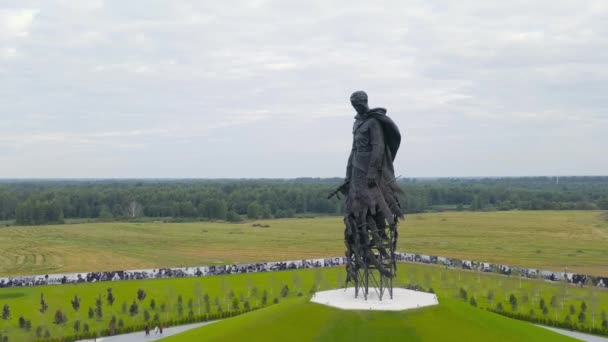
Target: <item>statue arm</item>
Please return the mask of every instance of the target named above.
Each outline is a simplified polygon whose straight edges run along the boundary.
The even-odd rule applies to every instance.
[[[385,145],[383,131],[380,125],[377,120],[372,119],[370,122],[370,143],[372,147],[369,166],[368,168],[367,175],[368,183],[371,185],[376,181],[382,167],[382,163],[385,151]]]
[[[352,172],[353,165],[352,160],[353,162],[354,146],[354,141],[350,153],[347,164],[346,175],[345,180],[348,182],[350,180]]]

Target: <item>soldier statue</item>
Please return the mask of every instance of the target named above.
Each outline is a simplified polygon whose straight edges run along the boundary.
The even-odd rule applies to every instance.
[[[362,291],[367,300],[370,284],[377,292],[380,300],[387,289],[392,299],[392,281],[396,273],[395,253],[398,221],[404,218],[398,197],[401,192],[395,177],[393,163],[401,141],[401,135],[397,126],[386,114],[386,108],[369,108],[367,94],[362,91],[355,91],[349,99],[356,112],[353,130],[353,143],[347,166],[345,183],[331,195],[341,192],[345,195],[345,239],[347,263],[346,268],[346,284],[353,283],[355,287],[355,297]]]

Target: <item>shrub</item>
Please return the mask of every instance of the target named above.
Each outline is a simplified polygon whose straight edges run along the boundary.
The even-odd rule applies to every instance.
[[[133,301],[129,309],[129,314],[132,316],[136,316],[138,313],[138,305],[136,301],[137,300],[133,300]]]
[[[463,288],[460,288],[459,293],[460,298],[465,301],[467,301],[468,297],[467,291]]]
[[[76,295],[75,295],[73,300],[71,300],[71,304],[74,310],[75,311],[79,311],[80,305],[80,298]]]
[[[139,288],[141,289],[138,289],[137,294],[137,298],[139,301],[143,301],[146,297],[146,293],[143,289]]]
[[[475,297],[471,296],[470,301],[470,305],[474,306],[472,307],[477,307],[477,303]]]
[[[281,290],[281,295],[283,298],[287,297],[289,293],[289,289],[287,285],[284,285]]]
[[[580,324],[584,324],[586,319],[586,316],[584,311],[581,311],[578,316],[578,321]]]
[[[3,306],[2,315],[2,319],[7,320],[9,320],[11,316],[10,308],[8,304],[6,304]]]
[[[54,323],[57,324],[63,324],[67,322],[67,316],[59,309],[58,309],[55,314],[54,319]]]
[[[511,294],[509,297],[509,302],[511,306],[512,310],[513,311],[517,311],[517,307],[518,303],[517,304],[517,299],[514,294]]]

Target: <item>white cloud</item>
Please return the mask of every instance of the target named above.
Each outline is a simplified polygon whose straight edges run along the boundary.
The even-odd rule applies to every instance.
[[[0,59],[7,59],[5,60],[11,59],[16,57],[18,53],[17,54],[17,49],[14,47],[9,47],[0,48]]]
[[[23,0],[18,8],[0,8],[0,144],[19,150],[19,154],[0,149],[1,177],[20,175],[31,165],[30,159],[48,155],[50,175],[41,170],[39,176],[146,176],[249,177],[330,176],[343,174],[344,159],[350,144],[352,112],[348,99],[351,91],[362,89],[369,91],[371,106],[385,106],[405,133],[403,152],[396,161],[404,176],[538,174],[566,172],[605,173],[608,160],[589,160],[588,155],[600,155],[608,144],[606,119],[608,82],[608,27],[604,23],[608,10],[605,1],[461,1],[457,3],[416,0],[405,3],[397,0],[380,3],[320,0],[297,4],[278,1],[242,1],[233,3],[189,1],[163,2],[106,0],[54,1]],[[158,156],[191,166],[165,174],[149,164],[158,162]],[[61,166],[59,162],[66,153],[74,160],[89,160],[99,173],[75,165]],[[137,150],[137,154],[121,157],[126,147]],[[218,161],[214,169],[204,168],[210,160]],[[183,148],[195,149],[196,157]],[[566,138],[569,148],[560,148]],[[563,155],[563,159],[542,156]]]
[[[29,31],[35,17],[39,10],[30,9],[8,10],[0,8],[0,39],[27,37],[29,35]]]

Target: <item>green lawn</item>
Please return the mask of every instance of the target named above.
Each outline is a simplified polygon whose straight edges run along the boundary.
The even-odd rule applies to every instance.
[[[260,221],[271,226],[267,228],[252,227],[252,222],[237,224],[201,222],[197,223],[168,223],[156,222],[134,223],[90,223],[48,226],[0,228],[0,276],[13,275],[133,269],[301,259],[344,255],[343,226],[340,216],[308,219],[284,219]],[[560,271],[567,267],[569,271],[608,276],[608,221],[597,211],[512,211],[508,212],[453,212],[410,215],[400,227],[399,250],[404,251],[547,269]]]
[[[306,298],[290,300],[277,305],[180,334],[166,339],[167,342],[203,341],[470,341],[575,341],[575,340],[546,330],[527,323],[514,320],[474,308],[454,300],[444,299],[438,306],[401,312],[378,312],[341,310],[309,302]]]
[[[211,313],[217,312],[216,297],[224,311],[230,310],[232,303],[230,292],[238,299],[240,309],[245,305],[240,296],[252,306],[261,305],[262,294],[266,289],[270,303],[277,297],[282,301],[298,300],[306,297],[315,282],[322,290],[343,286],[344,274],[343,268],[329,268],[291,271],[247,274],[193,278],[145,280],[0,289],[0,307],[7,303],[10,307],[12,316],[9,320],[0,320],[0,333],[9,336],[11,341],[28,341],[35,337],[35,330],[39,325],[53,337],[73,334],[73,325],[76,319],[88,324],[92,331],[106,329],[113,314],[127,326],[141,324],[144,320],[144,310],[148,310],[151,317],[158,313],[161,322],[187,316],[190,309],[187,304],[192,298],[194,314],[205,313],[204,301],[198,302],[206,293],[210,298]],[[494,274],[448,269],[433,265],[399,264],[395,286],[417,284],[427,289],[432,287],[438,295],[440,302],[449,304],[438,309],[444,320],[450,320],[462,310],[463,316],[455,321],[465,323],[472,312],[490,315],[482,308],[495,307],[500,302],[507,311],[513,311],[508,300],[512,293],[518,300],[515,312],[528,313],[533,309],[536,315],[541,316],[540,301],[544,300],[548,307],[547,317],[563,321],[568,315],[572,321],[577,321],[583,300],[587,306],[585,321],[580,326],[601,326],[601,311],[608,311],[608,290],[594,288],[579,288],[563,283],[558,284],[537,280],[514,278]],[[140,288],[147,293],[146,299],[138,303],[139,311],[135,317],[122,312],[122,303],[131,304]],[[89,307],[95,308],[95,298],[101,294],[104,302],[102,319],[89,319],[87,313]],[[495,318],[475,318],[479,323],[470,327],[472,335],[484,329],[484,324],[491,324]],[[55,313],[60,308],[68,317],[67,325],[52,324]],[[32,331],[28,332],[18,327],[18,319],[21,315],[32,321]],[[460,298],[460,288],[466,289],[468,298],[475,297],[479,308],[474,308]],[[82,299],[80,311],[75,313],[69,301],[77,294]],[[116,300],[112,306],[107,305],[106,296],[107,287],[112,287]],[[50,306],[44,314],[39,313],[41,292]],[[362,314],[361,319],[373,321],[380,325],[383,320],[373,315],[367,317]],[[177,297],[182,296],[184,309],[181,317],[178,312]],[[286,284],[290,290],[287,299],[281,298],[281,289]],[[424,322],[426,315],[434,316],[432,311],[421,311],[419,319]],[[152,298],[156,303],[156,309],[149,308]],[[396,316],[389,319],[392,322],[404,320]],[[514,331],[512,338],[524,336]],[[167,308],[165,313],[159,307],[164,303]],[[314,310],[309,305],[300,310]],[[335,320],[336,327],[345,321]],[[576,313],[570,315],[570,305]],[[556,297],[552,306],[550,299]],[[298,297],[300,291],[304,296]]]

